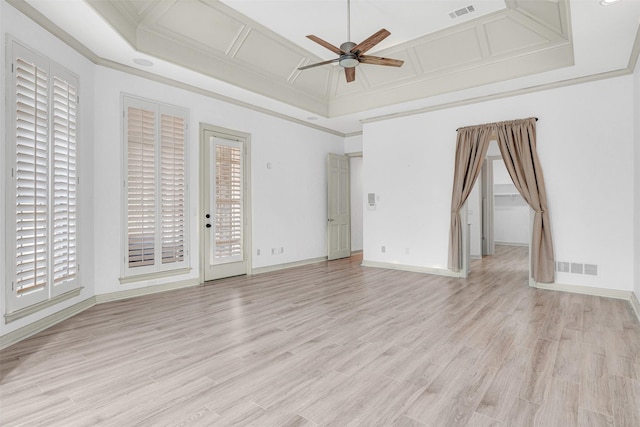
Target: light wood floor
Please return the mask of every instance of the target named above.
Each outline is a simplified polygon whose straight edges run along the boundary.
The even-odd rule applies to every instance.
[[[181,425],[298,426],[330,425],[397,426],[640,426],[640,327],[626,301],[533,289],[527,286],[526,248],[498,247],[500,255],[473,262],[471,278],[464,280],[397,271],[359,267],[359,257],[265,274],[222,280],[194,288],[98,305],[44,332],[0,352],[0,424],[4,426]]]

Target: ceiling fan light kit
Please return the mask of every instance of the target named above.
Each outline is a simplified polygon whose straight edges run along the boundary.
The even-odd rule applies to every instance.
[[[385,29],[381,29],[362,42],[358,44],[348,41],[341,44],[339,48],[314,35],[309,35],[306,37],[340,56],[335,59],[321,62],[299,67],[298,70],[302,70],[336,62],[345,69],[345,75],[348,83],[355,80],[355,67],[361,63],[386,66],[400,67],[405,62],[400,60],[395,59],[364,55],[364,54],[391,34]],[[348,7],[347,38],[350,39],[350,1],[348,0]]]

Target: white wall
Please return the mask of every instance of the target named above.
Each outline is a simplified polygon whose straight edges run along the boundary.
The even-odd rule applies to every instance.
[[[186,91],[103,67],[96,67],[96,80],[100,82],[96,87],[96,138],[95,165],[96,223],[101,225],[96,231],[96,293],[100,294],[196,278],[199,270],[199,208],[198,204],[199,186],[198,170],[199,146],[198,133],[199,123],[206,123],[251,134],[252,222],[253,268],[264,267],[326,256],[326,157],[329,152],[342,153],[344,142],[342,138],[304,126]],[[122,192],[121,93],[152,99],[189,109],[189,173],[191,218],[190,250],[192,271],[187,275],[149,282],[121,285],[118,280],[121,268]],[[284,247],[284,254],[271,255],[271,248]],[[258,248],[262,255],[256,255]]]
[[[360,157],[350,157],[350,184],[351,206],[351,251],[360,251],[363,247],[363,232],[362,213],[364,205],[364,197],[362,187],[362,165],[364,160],[361,154],[363,150],[363,137],[361,133],[344,138],[344,150],[345,154],[355,154]]]
[[[351,223],[351,251],[360,251],[363,247],[363,225],[362,220],[363,216],[364,196],[362,190],[362,171],[363,157],[350,157],[350,171]]]
[[[94,295],[93,236],[93,176],[92,171],[93,149],[93,107],[94,65],[69,47],[38,26],[4,1],[0,1],[0,32],[2,36],[0,51],[0,65],[2,80],[0,119],[0,128],[4,133],[7,125],[5,115],[6,73],[6,36],[9,34],[32,49],[60,64],[79,76],[79,93],[80,97],[78,133],[78,170],[80,181],[78,189],[78,233],[79,243],[78,250],[81,269],[79,275],[80,284],[83,288],[79,296],[65,301],[8,324],[4,324],[4,316],[0,316],[0,335],[6,334],[84,300]],[[0,199],[0,224],[6,224],[5,189],[7,172],[6,149],[7,139],[3,133],[3,144],[0,150],[0,185],[3,190]],[[4,245],[1,251],[0,269],[4,285],[5,260]],[[0,313],[5,314],[5,296],[3,287],[0,296]],[[5,244],[5,229],[3,225],[0,229],[0,246]]]
[[[636,64],[634,76],[634,112],[633,116],[634,132],[634,188],[633,192],[634,196],[634,220],[635,224],[633,236],[634,236],[634,291],[637,298],[640,302],[640,58]]]
[[[530,238],[530,209],[527,203],[518,192],[510,176],[502,159],[494,159],[493,164],[494,196],[494,241],[498,244],[528,245]]]
[[[380,197],[376,211],[364,211],[364,260],[446,269],[450,215],[450,206],[456,134],[455,129],[462,126],[535,116],[541,118],[537,125],[538,151],[545,177],[556,259],[560,261],[591,263],[599,265],[599,275],[595,277],[565,273],[557,275],[556,282],[613,289],[629,290],[633,288],[633,178],[633,77],[627,76],[438,111],[364,124],[364,139],[363,193],[376,192]],[[381,253],[381,245],[386,245],[386,253]],[[395,141],[393,147],[389,148],[389,140]]]

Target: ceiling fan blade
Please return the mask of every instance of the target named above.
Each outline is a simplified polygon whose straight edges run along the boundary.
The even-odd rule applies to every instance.
[[[404,61],[395,59],[381,57],[364,55],[360,55],[358,60],[362,63],[389,66],[399,67],[403,65]]]
[[[329,60],[321,62],[308,65],[304,66],[298,68],[298,70],[303,70],[311,68],[328,64],[336,62],[338,62],[340,58],[336,58],[336,59]]]
[[[345,71],[346,81],[349,83],[355,80],[355,67],[347,67],[349,68],[344,68]]]
[[[390,32],[385,29],[382,29],[372,35],[368,38],[352,48],[350,52],[355,53],[357,50],[361,54],[366,52],[379,43],[391,34]]]
[[[345,54],[347,52],[345,52],[339,48],[323,40],[316,36],[312,35],[307,35],[306,37],[322,46],[335,53],[339,55]]]

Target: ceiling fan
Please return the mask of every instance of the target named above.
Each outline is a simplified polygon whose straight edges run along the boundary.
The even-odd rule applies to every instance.
[[[336,62],[344,68],[347,83],[355,81],[355,69],[360,63],[378,65],[399,67],[403,65],[404,61],[395,59],[366,55],[363,54],[368,51],[391,34],[386,29],[382,29],[358,44],[348,41],[341,44],[339,48],[314,35],[307,35],[306,37],[340,56],[334,59],[299,67],[298,70],[303,70]],[[350,0],[347,0],[347,39],[350,40]]]

